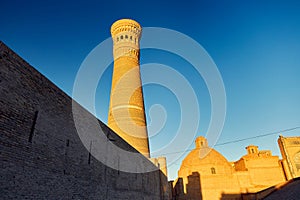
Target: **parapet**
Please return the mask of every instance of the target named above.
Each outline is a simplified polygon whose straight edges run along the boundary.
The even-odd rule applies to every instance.
[[[111,27],[111,33],[113,37],[119,33],[122,32],[126,31],[130,31],[136,33],[138,35],[140,35],[142,29],[140,24],[137,22],[131,19],[121,19],[113,23],[113,25]]]

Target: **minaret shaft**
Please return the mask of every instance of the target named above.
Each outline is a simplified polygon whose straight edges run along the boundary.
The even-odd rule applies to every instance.
[[[114,67],[112,81],[108,119],[108,126],[118,134],[141,153],[147,157],[149,157],[149,147],[144,106],[142,86],[140,75],[139,56],[139,43],[141,31],[141,26],[135,21],[128,19],[123,19],[115,22],[111,28],[111,32],[114,44],[113,48],[114,60]]]

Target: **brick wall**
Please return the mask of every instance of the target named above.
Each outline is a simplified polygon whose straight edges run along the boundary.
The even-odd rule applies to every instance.
[[[0,167],[0,199],[7,199],[132,199],[163,199],[161,192],[160,179],[163,174],[159,171],[155,171],[141,174],[123,172],[106,166],[90,155],[88,150],[83,145],[76,131],[72,113],[72,99],[1,42],[0,43]],[[114,138],[105,142],[112,142],[126,150],[136,152],[135,150],[99,120],[101,128],[101,134]],[[79,105],[77,105],[78,109],[84,116],[94,120],[96,118]],[[145,158],[144,164],[153,165]],[[104,152],[109,156],[109,152]]]

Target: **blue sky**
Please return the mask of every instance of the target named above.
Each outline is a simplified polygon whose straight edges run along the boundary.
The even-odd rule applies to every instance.
[[[162,27],[172,29],[184,33],[195,40],[204,47],[216,64],[223,79],[227,98],[227,112],[225,126],[217,143],[221,143],[300,126],[300,12],[300,1],[192,1],[186,2],[178,1],[75,1],[12,1],[1,2],[0,39],[20,55],[33,66],[71,96],[76,74],[82,62],[92,49],[102,41],[110,37],[110,27],[113,22],[122,18],[131,18],[136,20],[144,27]],[[157,50],[142,50],[141,55],[141,64],[152,63],[162,63],[175,69],[188,79],[196,92],[201,112],[201,118],[197,135],[205,135],[209,124],[210,116],[210,100],[206,85],[202,78],[195,75],[191,66],[187,61],[171,53]],[[148,122],[150,107],[155,104],[161,104],[165,109],[168,117],[165,126],[158,135],[150,139],[152,150],[158,149],[171,140],[180,120],[180,113],[178,101],[168,89],[155,85],[146,85],[144,89],[145,102]],[[246,153],[244,148],[251,143],[257,145],[262,149],[271,149],[275,155],[280,155],[277,145],[278,134],[214,147],[219,151],[230,161],[236,160]],[[112,66],[110,66],[99,83],[96,98],[97,116],[106,123],[107,119],[108,99]],[[169,174],[171,179],[175,179],[182,157],[177,161],[169,166]],[[300,129],[283,133],[286,136],[300,135]],[[165,153],[182,151],[186,148],[179,145],[177,149],[167,149]],[[193,144],[187,148],[193,148]]]

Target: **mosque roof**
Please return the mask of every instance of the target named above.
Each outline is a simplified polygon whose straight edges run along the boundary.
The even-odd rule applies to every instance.
[[[188,169],[188,171],[193,171],[204,172],[202,171],[209,166],[209,170],[211,166],[212,167],[217,166],[224,165],[228,170],[232,168],[231,165],[226,158],[217,151],[214,149],[208,146],[207,141],[204,137],[201,136],[196,139],[196,148],[191,151],[183,160],[179,171],[184,171]]]
[[[199,166],[207,164],[220,163],[229,163],[227,159],[222,155],[214,149],[209,147],[206,147],[202,148],[196,148],[191,151],[185,158],[182,163],[182,166],[195,166],[199,165]]]

